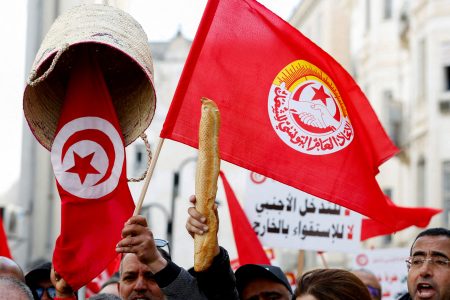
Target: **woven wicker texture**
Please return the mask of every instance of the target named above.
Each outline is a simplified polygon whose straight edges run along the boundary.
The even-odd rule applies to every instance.
[[[143,132],[147,129],[154,115],[156,102],[153,80],[153,63],[147,37],[141,26],[128,14],[116,8],[104,5],[91,4],[74,7],[60,16],[53,24],[43,41],[37,54],[25,89],[23,101],[24,114],[33,133],[39,142],[50,151],[59,118],[62,105],[71,68],[78,55],[86,48],[97,57],[113,101],[125,141],[125,145],[129,145]]]

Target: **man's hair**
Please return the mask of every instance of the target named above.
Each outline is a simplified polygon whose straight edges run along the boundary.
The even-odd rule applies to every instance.
[[[371,300],[369,292],[367,288],[359,278],[351,272],[341,269],[318,269],[307,272],[303,275],[298,282],[296,291],[295,292],[295,297],[308,294],[313,296],[318,299],[325,300],[341,299],[352,300]]]
[[[17,294],[21,293],[19,294],[26,296],[29,300],[33,300],[34,298],[32,293],[29,287],[23,282],[15,278],[7,276],[0,276],[0,290],[8,290],[12,293]]]
[[[423,231],[419,233],[413,242],[410,249],[410,256],[412,253],[412,249],[415,243],[420,237],[429,236],[445,236],[450,239],[450,230],[445,228],[439,227],[435,228],[430,228]]]
[[[120,300],[122,299],[118,296],[111,294],[105,293],[102,293],[89,297],[89,300]]]

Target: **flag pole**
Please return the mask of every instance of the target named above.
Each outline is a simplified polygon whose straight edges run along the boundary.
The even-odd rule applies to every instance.
[[[161,148],[165,139],[161,138],[159,138],[158,144],[153,157],[151,161],[147,175],[144,182],[144,186],[143,187],[137,204],[134,211],[133,216],[135,216],[139,214],[142,207],[145,196],[152,176],[156,163],[158,159]]]
[[[297,267],[297,278],[300,278],[302,276],[304,268],[304,262],[305,250],[301,249],[303,250],[299,250],[298,256]]]
[[[324,252],[323,251],[319,251],[317,252],[321,258],[323,264],[326,269],[330,268],[329,267],[324,255]]]

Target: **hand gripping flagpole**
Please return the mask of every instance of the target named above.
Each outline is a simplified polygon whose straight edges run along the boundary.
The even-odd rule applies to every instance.
[[[150,164],[149,169],[145,178],[144,185],[141,192],[139,199],[134,211],[133,216],[135,216],[139,214],[142,207],[145,196],[152,176],[155,166],[159,156],[160,151],[162,147],[164,140],[163,138],[159,138],[158,144]]]

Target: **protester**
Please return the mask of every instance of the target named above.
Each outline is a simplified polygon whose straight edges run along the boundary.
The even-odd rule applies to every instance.
[[[7,276],[0,276],[0,299],[17,300],[33,300],[34,298],[32,293],[25,283],[13,277]]]
[[[407,279],[408,293],[400,298],[402,300],[410,299],[417,300],[421,299],[438,300],[450,300],[450,267],[449,263],[450,253],[450,230],[445,228],[432,228],[422,231],[416,238],[411,247],[410,256],[407,260],[408,275]]]
[[[143,298],[153,300],[217,299],[230,300],[238,299],[234,275],[231,269],[229,258],[226,250],[217,245],[216,255],[210,268],[203,272],[195,272],[191,274],[171,261],[170,255],[163,249],[157,245],[161,240],[154,239],[153,234],[148,227],[146,219],[142,216],[133,216],[126,222],[122,232],[123,239],[116,245],[116,251],[123,254],[120,269],[120,279],[118,283],[119,295],[124,300]],[[57,273],[52,270],[52,281],[56,288],[56,299],[76,299],[71,288]],[[189,209],[190,216],[187,225],[195,221],[193,215],[201,221],[202,217],[198,212]],[[191,197],[191,202],[195,203],[195,197]],[[202,227],[203,232],[208,230]]]
[[[186,271],[180,268],[169,260],[168,254],[156,247],[155,240],[152,232],[148,229],[146,219],[141,216],[133,216],[126,223],[122,232],[123,239],[117,244],[116,251],[123,254],[120,269],[120,279],[118,283],[119,295],[123,300],[138,299],[160,300],[205,299],[199,292],[194,278]],[[72,300],[76,299],[73,290],[58,273],[52,270],[52,282],[55,283],[57,299]]]
[[[201,272],[195,272],[193,269],[189,271],[197,278],[199,288],[206,296],[210,300],[220,299],[227,300],[239,299],[238,292],[236,286],[236,279],[230,265],[230,260],[227,251],[223,248],[217,242],[215,246],[215,255],[211,267],[205,271]],[[205,234],[208,230],[208,226],[206,226],[206,218],[201,213],[197,211],[195,207],[190,207],[188,210],[189,217],[186,223],[186,229],[193,239],[195,234]],[[214,205],[214,212],[219,224],[219,220],[217,210],[217,205]],[[194,206],[196,202],[195,196],[191,196],[189,200]]]
[[[54,270],[53,265],[52,267],[50,276],[51,280],[51,281],[54,286],[56,291],[56,296],[55,294],[54,300],[76,300],[77,298],[75,294],[75,292],[59,274]]]
[[[296,291],[295,292],[296,300],[372,300],[368,290],[361,280],[355,275],[348,271],[340,269],[317,269],[308,272],[303,275],[298,282]]]
[[[125,300],[141,297],[146,297],[153,300],[168,299],[166,300],[187,299],[209,299],[201,289],[196,278],[182,268],[163,256],[162,251],[158,251],[152,232],[148,229],[146,219],[141,216],[134,216],[127,221],[122,232],[123,239],[117,245],[116,252],[125,254],[122,260],[120,270],[119,292],[121,297]],[[216,259],[211,267],[206,272],[216,269],[215,263],[219,265],[221,261]],[[217,282],[215,286],[219,287],[222,282]],[[215,272],[211,271],[211,275],[215,276]],[[224,297],[219,299],[229,299]]]
[[[20,281],[25,282],[24,274],[21,268],[16,262],[9,258],[4,256],[0,256],[0,276],[6,276],[13,277],[19,280]]]
[[[382,296],[382,289],[380,284],[377,278],[371,271],[364,269],[360,269],[358,270],[353,270],[352,273],[358,277],[365,285],[369,291],[370,296],[371,295],[372,300],[381,300]]]
[[[25,276],[25,281],[26,283],[33,293],[34,299],[39,300],[39,299],[44,300],[53,299],[56,294],[55,288],[51,281],[50,276],[52,266],[51,262],[45,261],[38,264],[29,271]]]
[[[288,281],[283,271],[279,267],[270,265],[247,264],[238,268],[235,273],[238,292],[241,300],[271,299],[286,300],[292,299],[292,290]]]

